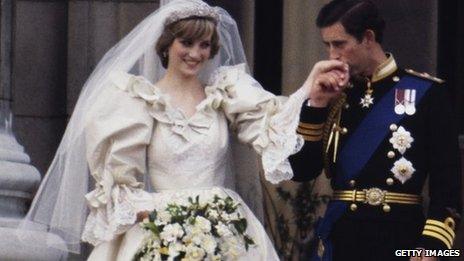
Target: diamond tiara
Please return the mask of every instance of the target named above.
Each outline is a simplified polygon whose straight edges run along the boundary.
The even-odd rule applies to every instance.
[[[211,18],[216,23],[218,22],[219,18],[219,14],[216,8],[210,6],[206,4],[202,4],[196,6],[192,8],[187,9],[173,12],[166,18],[165,25],[167,25],[180,20],[192,17],[200,17]]]

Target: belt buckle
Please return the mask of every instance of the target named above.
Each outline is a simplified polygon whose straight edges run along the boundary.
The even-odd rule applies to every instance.
[[[386,191],[384,191],[378,188],[371,188],[369,189],[365,189],[363,190],[365,194],[365,199],[364,203],[366,203],[373,206],[378,206],[384,203],[385,201],[385,199]]]

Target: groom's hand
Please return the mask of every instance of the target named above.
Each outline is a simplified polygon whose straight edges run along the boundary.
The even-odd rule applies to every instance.
[[[312,107],[326,107],[330,101],[332,99],[340,94],[347,85],[349,80],[349,76],[348,65],[342,62],[335,60],[331,60],[327,61],[321,61],[315,64],[305,83],[305,84],[309,90],[310,103]]]

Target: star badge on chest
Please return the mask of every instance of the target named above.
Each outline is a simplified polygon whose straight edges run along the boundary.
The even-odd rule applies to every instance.
[[[371,94],[366,93],[364,96],[365,97],[362,97],[360,101],[360,105],[362,105],[362,108],[368,108],[374,103],[374,99]]]

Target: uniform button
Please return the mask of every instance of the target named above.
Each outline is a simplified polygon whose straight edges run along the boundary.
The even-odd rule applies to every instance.
[[[386,182],[388,186],[389,185],[393,185],[394,184],[394,180],[391,178],[387,178]]]
[[[348,130],[346,127],[343,127],[341,130],[341,134],[347,134]]]
[[[350,186],[353,187],[356,185],[356,181],[354,180],[350,180],[349,183]]]
[[[387,153],[387,157],[390,158],[390,159],[395,157],[395,152],[394,151],[390,151]]]
[[[401,79],[397,76],[394,76],[393,79],[394,82],[397,82]]]
[[[453,218],[451,217],[447,217],[444,222],[447,226],[453,230],[455,229],[455,222]]]
[[[354,203],[353,202],[350,206],[351,211],[356,211],[357,209],[357,205]]]
[[[345,110],[346,109],[349,109],[350,107],[350,105],[348,103],[344,105]]]
[[[383,208],[382,208],[384,212],[388,212],[387,213],[391,211],[391,207],[387,204],[383,205]]]
[[[398,128],[396,124],[391,124],[390,127],[391,132],[392,131],[396,131]]]

